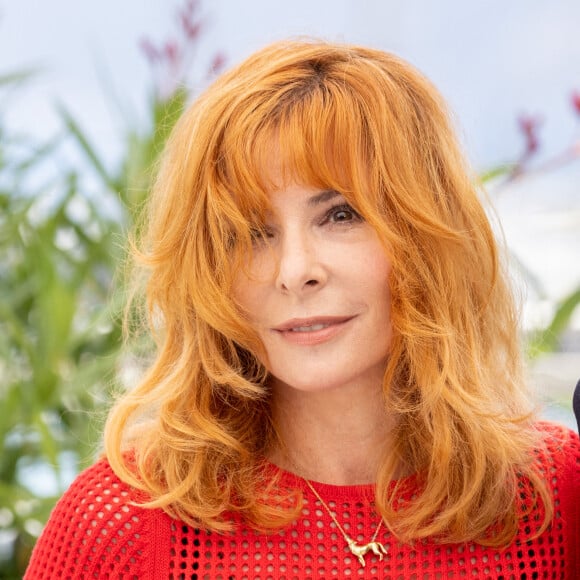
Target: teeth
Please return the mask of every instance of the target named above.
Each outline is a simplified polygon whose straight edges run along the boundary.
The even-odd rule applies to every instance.
[[[327,324],[315,324],[317,325],[307,326],[295,327],[290,330],[293,332],[311,332],[321,330],[331,325]]]

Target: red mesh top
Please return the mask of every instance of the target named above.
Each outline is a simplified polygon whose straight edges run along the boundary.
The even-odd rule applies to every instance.
[[[325,510],[302,480],[288,473],[283,476],[287,484],[303,488],[304,505],[302,518],[274,535],[264,536],[242,527],[228,536],[193,528],[171,518],[160,510],[149,510],[129,505],[134,492],[117,478],[106,461],[100,461],[80,475],[58,503],[34,551],[25,579],[81,578],[158,580],[235,579],[376,578],[407,580],[429,580],[454,578],[519,580],[546,579],[580,580],[580,442],[576,434],[562,427],[544,424],[549,454],[538,456],[541,468],[550,481],[555,503],[555,518],[549,530],[533,540],[528,539],[530,525],[523,521],[517,539],[507,549],[499,550],[470,543],[441,545],[430,541],[402,544],[382,526],[378,539],[388,551],[382,561],[371,553],[367,554],[365,568],[348,550],[344,540]],[[315,487],[347,532],[362,544],[369,542],[378,522],[372,508],[373,485],[335,486],[318,483]]]

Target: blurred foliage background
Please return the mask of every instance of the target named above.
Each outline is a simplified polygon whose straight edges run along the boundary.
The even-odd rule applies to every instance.
[[[125,130],[123,151],[112,168],[106,165],[75,118],[64,108],[60,107],[61,132],[48,142],[37,142],[34,137],[9,134],[0,115],[0,377],[0,579],[21,578],[33,546],[55,502],[75,474],[94,461],[104,414],[122,373],[120,315],[124,301],[122,280],[116,275],[124,257],[126,232],[131,228],[146,197],[158,155],[171,128],[191,96],[184,87],[184,76],[203,29],[192,2],[187,2],[179,15],[180,31],[172,40],[159,47],[143,40],[142,51],[153,70],[147,118]],[[580,288],[564,298],[549,324],[529,337],[530,357],[555,349],[580,300]],[[481,176],[483,181],[521,179],[534,152],[535,129],[522,119],[522,128],[526,141],[526,154],[512,164],[491,169]],[[13,71],[0,76],[0,102],[8,94],[23,91],[35,80],[31,72]],[[71,163],[63,152],[68,146],[80,153],[80,162]],[[223,56],[216,54],[208,76],[223,67]]]
[[[63,471],[75,473],[93,460],[102,416],[116,382],[121,340],[120,319],[123,291],[116,277],[116,268],[122,263],[125,233],[131,225],[148,189],[151,169],[172,123],[184,107],[185,93],[181,89],[165,100],[153,99],[148,131],[128,133],[126,151],[117,171],[107,172],[77,123],[65,110],[61,111],[65,136],[45,145],[3,134],[0,152],[0,370],[1,374],[0,395],[2,410],[0,417],[0,529],[4,529],[0,550],[0,578],[20,577],[32,545],[55,500],[68,480]],[[88,167],[63,169],[47,182],[38,179],[65,139],[72,139],[84,154]],[[57,495],[42,497],[22,481],[36,472]],[[87,188],[82,171],[92,171],[99,179],[97,188]]]
[[[187,3],[180,14],[181,33],[160,48],[144,40],[142,50],[152,67],[152,84],[149,99],[149,115],[138,126],[126,128],[123,151],[113,168],[107,167],[76,119],[64,108],[59,108],[62,132],[47,143],[37,143],[33,137],[7,134],[0,116],[0,377],[0,579],[21,578],[35,541],[54,504],[73,476],[94,461],[105,412],[122,373],[121,354],[121,313],[124,301],[123,288],[118,272],[124,258],[126,233],[132,226],[149,190],[155,162],[171,129],[184,108],[188,95],[182,83],[188,54],[193,51],[202,31],[193,3]],[[23,91],[34,79],[32,74],[18,71],[0,76],[0,99],[13,91]],[[62,150],[73,146],[82,161],[73,167]],[[210,74],[222,66],[223,58],[216,54]]]

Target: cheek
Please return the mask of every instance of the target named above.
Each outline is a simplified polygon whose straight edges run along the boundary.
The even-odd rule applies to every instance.
[[[250,315],[253,309],[253,303],[255,299],[255,288],[253,283],[245,274],[239,273],[236,277],[233,284],[232,289],[233,296],[235,301],[241,309],[244,314]]]
[[[264,317],[266,298],[260,290],[261,286],[257,285],[255,282],[244,275],[238,275],[236,278],[232,287],[232,295],[241,315],[245,322],[245,335],[248,341],[244,346],[261,364],[268,368],[266,351],[263,342],[263,336],[261,330],[263,324],[260,322]]]
[[[237,275],[232,288],[233,296],[236,303],[239,307],[244,317],[253,325],[261,319],[266,307],[267,296],[265,294],[265,284],[259,282],[256,275],[253,271],[249,273],[241,273]]]
[[[391,263],[385,255],[383,251],[373,257],[375,258],[369,260],[369,267],[368,271],[370,284],[369,293],[372,295],[371,300],[377,305],[378,315],[384,323],[388,323],[390,331],[391,329],[391,288],[390,284],[391,272]]]
[[[252,252],[251,255],[246,256],[241,260],[241,264],[234,278],[233,289],[235,295],[242,294],[247,295],[271,282],[275,275],[277,269],[275,257],[272,249],[267,247]]]
[[[369,251],[366,255],[366,271],[368,279],[377,297],[382,296],[384,301],[386,300],[390,309],[390,301],[391,293],[390,288],[391,262],[382,248],[377,246],[373,251]]]

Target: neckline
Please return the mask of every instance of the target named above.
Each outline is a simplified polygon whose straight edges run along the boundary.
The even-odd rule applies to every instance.
[[[313,485],[318,493],[326,500],[348,499],[351,501],[359,499],[366,500],[374,498],[376,487],[376,483],[353,484],[343,485],[333,484],[310,479],[308,481]],[[280,483],[289,487],[298,489],[303,492],[311,493],[304,477],[280,467],[268,460],[267,464],[274,473],[278,473],[280,477]],[[409,486],[415,487],[417,483],[417,474],[411,474],[391,481],[388,488],[398,485],[405,489],[409,489]]]

